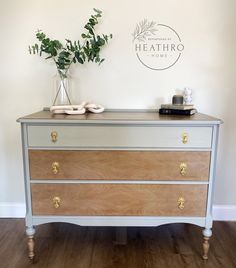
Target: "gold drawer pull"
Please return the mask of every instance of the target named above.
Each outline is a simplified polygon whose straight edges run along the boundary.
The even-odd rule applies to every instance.
[[[52,170],[53,174],[55,174],[56,175],[59,171],[60,166],[58,162],[53,162],[52,165]]]
[[[183,208],[184,210],[185,204],[185,199],[183,197],[179,197],[178,202],[177,200],[178,206],[178,208],[182,210]]]
[[[187,133],[183,133],[182,138],[182,140],[183,144],[187,144],[188,142],[188,134]]]
[[[183,176],[185,176],[187,172],[187,164],[185,163],[181,163],[180,166],[180,174]]]
[[[61,203],[61,201],[60,197],[54,197],[52,201],[53,201],[53,205],[55,209],[56,207],[56,209],[60,207]]]
[[[58,133],[56,131],[52,131],[54,132],[51,132],[51,141],[55,143],[56,142],[57,142],[58,137]]]

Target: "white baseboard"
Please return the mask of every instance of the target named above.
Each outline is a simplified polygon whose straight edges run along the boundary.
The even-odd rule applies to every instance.
[[[236,221],[236,205],[214,205],[213,208],[213,219],[217,221]]]
[[[21,203],[7,202],[0,202],[0,218],[24,218],[26,213],[26,208],[25,203]]]
[[[25,216],[26,211],[25,204],[23,203],[0,202],[0,218],[24,218]],[[236,221],[236,205],[214,205],[213,208],[213,219],[219,221]]]

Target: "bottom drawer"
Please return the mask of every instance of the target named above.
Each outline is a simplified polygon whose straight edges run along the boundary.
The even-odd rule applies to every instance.
[[[173,185],[141,184],[45,184],[31,184],[32,196],[32,205],[33,215],[54,215],[77,216],[205,216],[207,195],[207,185]]]

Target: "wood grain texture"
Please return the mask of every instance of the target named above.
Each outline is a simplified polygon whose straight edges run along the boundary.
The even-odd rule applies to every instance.
[[[83,115],[73,115],[57,114],[53,114],[48,111],[42,111],[25,116],[20,118],[18,121],[22,121],[26,122],[28,120],[58,120],[59,122],[63,120],[85,121],[90,122],[88,121],[95,120],[99,121],[103,120],[122,121],[124,120],[141,122],[142,121],[193,121],[191,122],[198,121],[217,121],[221,122],[221,120],[204,114],[198,113],[192,116],[167,115],[161,115],[156,111],[149,112],[141,111],[130,110],[129,112],[123,111],[106,111],[100,114],[87,113]]]
[[[55,215],[100,216],[205,216],[207,193],[207,185],[163,185],[129,184],[31,184],[33,215]],[[59,197],[61,201],[59,209],[53,207],[53,197]],[[182,196],[185,200],[184,209],[178,209],[178,198]]]
[[[209,174],[210,152],[185,152],[129,151],[55,151],[29,150],[29,155],[30,173],[31,179],[67,179],[90,180],[188,180],[207,181]],[[187,170],[184,176],[180,174],[180,164],[184,162],[187,164]],[[60,166],[58,173],[54,174],[52,170],[52,163],[58,162]]]
[[[209,253],[209,259],[205,261],[201,259],[202,250],[201,246],[202,242],[202,228],[188,224],[172,224],[161,226],[157,228],[137,228],[133,227],[127,229],[128,239],[126,245],[121,246],[114,243],[115,235],[115,228],[111,227],[82,227],[71,224],[61,223],[45,224],[38,226],[35,236],[36,240],[35,248],[36,252],[35,262],[32,266],[27,257],[27,250],[25,232],[25,224],[24,219],[0,219],[0,252],[1,268],[28,268],[32,267],[39,268],[63,268],[67,267],[84,268],[186,268],[236,268],[236,222],[214,222],[213,229],[213,235],[211,239],[211,249]]]
[[[34,237],[35,236],[31,235],[29,237],[28,235],[28,240],[27,245],[28,243],[28,256],[30,260],[34,260],[33,259],[35,255],[34,250],[35,240],[34,242]]]

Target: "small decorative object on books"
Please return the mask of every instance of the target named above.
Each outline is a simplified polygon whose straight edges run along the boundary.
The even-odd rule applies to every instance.
[[[185,88],[184,91],[184,95],[183,96],[184,100],[184,104],[188,104],[187,105],[192,103],[192,90],[189,88]]]
[[[184,99],[183,95],[174,95],[172,98],[172,104],[177,105],[182,105],[184,101]]]
[[[100,65],[104,60],[100,55],[101,48],[112,38],[112,34],[106,35],[105,34],[99,35],[95,34],[95,25],[97,25],[99,21],[98,20],[102,15],[102,11],[94,9],[95,14],[91,15],[91,16],[85,26],[86,32],[81,34],[82,42],[79,40],[73,41],[66,39],[66,43],[63,45],[59,40],[55,40],[51,39],[45,35],[45,33],[40,30],[36,33],[36,37],[40,43],[29,46],[29,53],[37,54],[41,56],[46,53],[46,59],[51,59],[55,63],[57,70],[58,76],[58,80],[55,98],[54,97],[53,105],[63,105],[72,104],[68,89],[68,72],[70,67],[72,63],[77,63],[84,64],[86,60],[89,62],[95,62]]]

